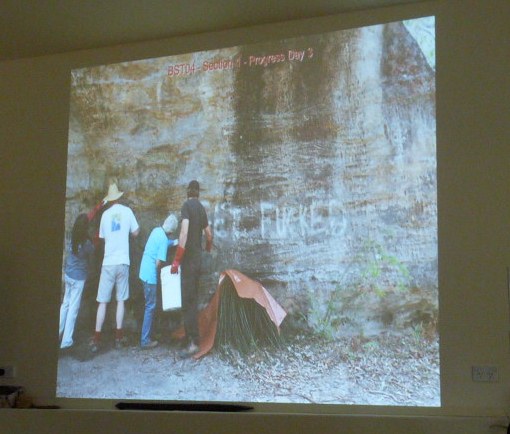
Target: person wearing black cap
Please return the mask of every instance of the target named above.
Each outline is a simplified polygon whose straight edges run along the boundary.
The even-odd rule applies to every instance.
[[[201,265],[202,237],[203,232],[206,237],[205,251],[210,252],[212,248],[213,237],[205,209],[199,200],[200,187],[198,181],[194,180],[189,183],[187,190],[187,198],[181,209],[181,229],[179,237],[179,242],[174,260],[171,267],[171,274],[177,274],[181,266],[181,279],[182,305],[184,328],[188,345],[187,349],[183,352],[183,356],[190,356],[196,353],[199,349],[198,310],[198,291],[199,277]]]

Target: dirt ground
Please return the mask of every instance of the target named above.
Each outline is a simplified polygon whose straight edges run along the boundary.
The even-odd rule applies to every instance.
[[[242,356],[233,350],[213,351],[199,360],[178,358],[179,345],[169,340],[150,350],[142,350],[135,343],[119,350],[108,345],[96,354],[91,354],[86,344],[78,345],[73,350],[61,353],[59,358],[57,392],[58,397],[150,400],[162,400],[309,403],[434,407],[440,405],[438,341],[424,341],[419,335],[410,332],[405,335],[388,335],[371,338],[348,337],[332,341],[301,335],[286,338],[280,349],[260,349],[251,354]]]

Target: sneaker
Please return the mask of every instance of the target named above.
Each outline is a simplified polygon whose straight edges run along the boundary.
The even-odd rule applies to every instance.
[[[186,358],[191,357],[198,352],[199,348],[196,344],[192,342],[187,348],[179,352],[179,357],[183,359]]]
[[[62,356],[67,355],[69,355],[73,353],[74,351],[74,347],[72,346],[68,346],[66,347],[61,347],[60,349],[60,353]]]
[[[115,347],[116,349],[120,349],[126,347],[128,342],[127,343],[127,339],[125,336],[121,338],[116,338],[115,341]]]
[[[90,352],[95,353],[97,353],[99,350],[99,342],[93,339],[92,338],[89,342],[89,348]]]
[[[141,348],[144,349],[150,349],[156,347],[158,345],[158,341],[150,341],[146,344],[141,345]]]

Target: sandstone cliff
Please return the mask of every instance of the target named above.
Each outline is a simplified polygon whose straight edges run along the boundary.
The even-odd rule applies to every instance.
[[[136,280],[141,252],[152,227],[159,225],[170,211],[178,215],[188,181],[198,179],[203,187],[201,194],[214,234],[214,252],[205,258],[202,285],[203,302],[213,293],[220,271],[232,267],[261,282],[290,313],[314,327],[326,327],[332,333],[375,333],[391,328],[436,324],[437,316],[437,208],[434,71],[417,42],[401,22],[297,39],[73,71],[72,80],[66,210],[67,233],[77,213],[86,210],[104,195],[106,178],[116,175],[143,229],[133,248],[133,286]]]

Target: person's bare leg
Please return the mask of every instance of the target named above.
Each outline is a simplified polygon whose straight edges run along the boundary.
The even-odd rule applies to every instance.
[[[95,332],[93,337],[90,343],[90,347],[93,352],[97,352],[99,350],[101,331],[105,320],[107,303],[101,301],[98,306],[96,318]]]
[[[122,329],[123,324],[123,320],[125,308],[125,304],[124,301],[119,301],[117,302],[116,321],[116,325],[118,330]]]
[[[105,320],[107,303],[103,302],[100,302],[98,306],[97,314],[96,319],[96,324],[95,331],[97,332],[101,332],[104,321]]]
[[[115,335],[116,343],[116,348],[120,348],[126,344],[123,331],[122,327],[123,325],[123,319],[124,315],[125,305],[124,301],[117,301],[116,322],[116,331]]]

